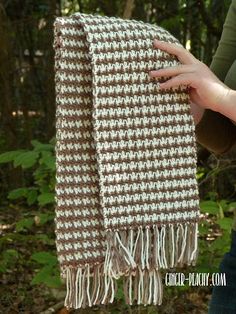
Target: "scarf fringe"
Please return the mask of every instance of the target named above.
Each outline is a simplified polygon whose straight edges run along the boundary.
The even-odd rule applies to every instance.
[[[123,275],[123,289],[126,303],[130,305],[136,300],[137,304],[149,305],[147,304],[162,305],[163,287],[161,275],[161,269],[170,269],[174,267],[181,267],[185,264],[190,265],[196,265],[198,250],[198,222],[193,223],[177,224],[167,224],[160,227],[156,225],[143,227],[141,226],[136,230],[131,229],[115,231],[107,230],[107,247],[104,264],[97,264],[92,266],[88,264],[77,268],[68,267],[64,269],[63,275],[66,280],[66,287],[67,291],[64,305],[68,308],[74,308],[74,309],[90,307],[94,305],[113,303],[117,288],[117,280]]]
[[[105,273],[103,268],[105,264],[99,264],[92,266],[88,264],[84,264],[86,265],[76,268],[67,267],[64,271],[64,276],[66,279],[66,295],[64,305],[67,309],[73,308],[74,309],[90,307],[94,305],[106,304],[114,302],[114,297],[118,289],[117,282],[114,278],[110,277]]]
[[[127,230],[109,230],[107,233],[107,249],[105,259],[105,270],[108,274],[110,276],[116,279],[123,275],[128,275],[132,272],[135,273],[138,265],[141,265],[141,269],[146,269],[150,270],[157,269],[167,269],[175,267],[181,267],[185,264],[190,265],[195,265],[196,263],[198,251],[198,240],[197,236],[198,232],[198,222],[191,222],[189,223],[167,224],[160,227],[156,225],[143,227],[141,226],[136,230],[129,229]]]
[[[125,299],[126,304],[133,305],[134,301],[137,301],[137,305],[143,304],[144,306],[149,305],[161,305],[163,296],[163,286],[162,281],[161,272],[155,268],[151,270],[143,269],[143,271],[139,265],[136,275],[132,273],[128,276],[124,277],[123,282],[123,288]]]

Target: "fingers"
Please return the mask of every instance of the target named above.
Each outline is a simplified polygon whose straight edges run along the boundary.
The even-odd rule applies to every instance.
[[[176,44],[171,43],[167,42],[160,41],[156,39],[154,39],[154,47],[165,51],[176,56],[178,56],[177,57],[181,63],[186,64],[196,63],[198,60],[187,50],[183,47]]]
[[[176,56],[182,64],[178,66],[174,66],[161,69],[157,70],[150,71],[149,74],[151,77],[164,76],[170,77],[173,76],[172,78],[163,83],[159,84],[160,89],[166,89],[174,87],[181,85],[187,85],[196,88],[196,81],[194,77],[196,73],[196,64],[199,69],[200,61],[196,58],[187,50],[182,46],[177,44],[166,42],[161,41],[154,39],[154,47],[163,50],[168,53]]]
[[[163,83],[160,83],[159,86],[162,90],[162,88],[165,89],[178,86],[181,85],[190,85],[188,86],[194,87],[194,81],[193,77],[191,73],[187,73],[189,74],[181,74],[170,79]]]
[[[187,73],[191,72],[193,73],[195,69],[193,66],[194,65],[181,65],[179,66],[167,67],[162,69],[154,70],[150,71],[149,74],[151,77],[166,76],[172,76],[177,75],[183,73]]]

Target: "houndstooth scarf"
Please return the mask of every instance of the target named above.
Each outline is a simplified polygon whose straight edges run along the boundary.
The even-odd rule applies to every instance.
[[[95,305],[112,303],[118,288],[118,279],[122,278],[125,300],[127,304],[161,304],[163,292],[163,271],[186,265],[195,265],[198,253],[198,226],[200,217],[198,187],[196,177],[196,156],[195,126],[190,110],[188,90],[186,86],[164,90],[158,89],[161,80],[150,78],[148,71],[179,64],[176,57],[153,47],[154,38],[179,44],[178,40],[163,28],[140,21],[88,14],[76,13],[68,17],[57,17],[54,23],[55,75],[56,89],[56,194],[55,223],[56,245],[61,278],[66,284],[65,307],[70,308],[83,308]]]

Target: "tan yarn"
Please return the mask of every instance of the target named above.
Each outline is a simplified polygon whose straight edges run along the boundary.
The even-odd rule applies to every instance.
[[[56,213],[55,221],[56,245],[62,280],[66,281],[67,292],[65,300],[65,307],[74,309],[113,302],[117,289],[117,279],[122,277],[126,304],[161,304],[163,292],[162,271],[181,266],[195,264],[198,252],[199,197],[196,176],[196,162],[197,162],[194,121],[190,112],[189,97],[186,87],[164,90],[159,89],[159,80],[150,78],[148,73],[151,70],[180,64],[176,57],[153,47],[154,38],[179,44],[178,40],[161,27],[135,20],[125,20],[120,18],[88,14],[77,13],[67,17],[57,17],[54,24],[55,73],[56,89]]]

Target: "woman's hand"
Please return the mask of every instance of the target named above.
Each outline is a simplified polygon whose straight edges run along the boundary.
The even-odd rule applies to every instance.
[[[190,99],[194,104],[192,110],[196,110],[196,106],[203,107],[202,111],[208,108],[215,111],[220,111],[220,107],[225,105],[224,103],[228,102],[228,95],[232,89],[229,88],[217,78],[213,72],[203,63],[197,59],[187,50],[181,46],[171,43],[154,40],[154,47],[165,51],[176,56],[182,64],[178,66],[169,67],[149,72],[150,77],[173,77],[164,83],[160,84],[160,88],[163,89],[174,87],[181,85],[189,85],[189,91]]]

